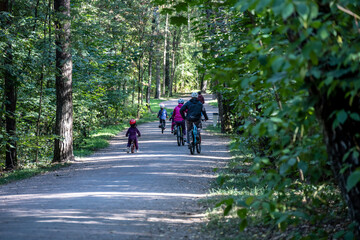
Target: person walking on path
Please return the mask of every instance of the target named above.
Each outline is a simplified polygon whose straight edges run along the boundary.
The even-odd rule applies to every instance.
[[[198,99],[198,93],[194,91],[191,95],[191,100],[187,102],[181,107],[180,112],[181,115],[183,119],[186,119],[187,137],[187,139],[190,139],[190,133],[193,127],[193,123],[195,123],[196,127],[200,130],[202,128],[201,123],[201,119],[202,113],[205,118],[205,121],[208,120],[208,117],[205,109],[203,105]],[[187,140],[188,146],[190,146],[189,140],[188,142]],[[186,110],[187,112],[186,117],[185,114]]]
[[[201,94],[201,91],[199,91],[198,94],[198,99],[203,105],[205,102],[204,96]]]

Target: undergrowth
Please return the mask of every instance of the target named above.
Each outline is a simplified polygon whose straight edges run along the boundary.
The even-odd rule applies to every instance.
[[[213,185],[208,198],[203,204],[208,207],[207,215],[208,221],[206,230],[213,233],[215,239],[323,239],[353,239],[350,221],[347,215],[347,208],[336,185],[327,182],[316,185],[303,181],[295,181],[288,184],[298,184],[285,192],[270,187],[265,180],[266,176],[254,171],[254,154],[248,144],[239,144],[234,139],[230,145],[232,158],[225,168],[217,169],[217,180]],[[210,126],[206,129],[219,134],[219,127]],[[269,192],[275,200],[271,200]]]

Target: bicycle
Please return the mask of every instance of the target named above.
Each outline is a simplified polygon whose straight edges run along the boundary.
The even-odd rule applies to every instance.
[[[178,146],[184,145],[185,144],[184,139],[183,131],[182,127],[180,123],[176,123],[177,129],[176,127],[177,142]]]
[[[195,124],[196,123],[193,123],[193,127],[192,131],[190,135],[189,144],[190,153],[193,155],[195,152],[195,148],[197,152],[197,153],[201,153],[201,137],[200,132]]]
[[[130,147],[130,151],[131,153],[135,153],[135,140],[132,140],[131,143]],[[129,149],[128,148],[127,153],[129,153]]]

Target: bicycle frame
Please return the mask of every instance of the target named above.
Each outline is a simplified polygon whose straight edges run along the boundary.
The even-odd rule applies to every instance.
[[[176,127],[180,129],[180,133],[182,136],[183,130],[183,129],[181,124],[176,123]]]
[[[196,146],[196,138],[198,131],[197,127],[195,123],[193,123],[193,141]]]

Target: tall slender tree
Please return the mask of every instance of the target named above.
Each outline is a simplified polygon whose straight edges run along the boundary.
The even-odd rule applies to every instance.
[[[146,94],[146,102],[148,107],[150,107],[150,97],[151,93],[152,75],[153,71],[152,70],[153,67],[152,66],[154,55],[154,37],[156,33],[157,18],[158,13],[157,12],[158,8],[154,8],[153,12],[153,16],[151,28],[151,36],[149,54],[149,63],[148,67],[149,67],[148,71],[149,77],[147,89]]]
[[[164,96],[166,92],[166,88],[169,77],[169,71],[168,66],[169,68],[168,59],[169,61],[168,48],[168,30],[169,26],[168,25],[169,20],[169,16],[170,15],[166,14],[165,26],[164,35],[164,43],[163,62],[163,86],[162,93]]]
[[[173,37],[172,48],[172,62],[170,78],[169,85],[169,96],[173,96],[173,88],[175,75],[177,64],[177,55],[178,49],[180,42],[181,35],[182,29],[180,26],[179,28],[174,30]]]
[[[12,45],[9,39],[5,41],[7,45],[4,54],[4,62],[3,72],[4,82],[5,109],[6,114],[5,118],[6,132],[8,136],[6,144],[6,169],[9,170],[16,168],[17,164],[17,153],[16,130],[16,118],[15,114],[17,101],[17,79],[14,74],[13,55],[13,50]],[[11,5],[8,0],[0,0],[0,13],[11,13]],[[1,25],[6,27],[10,27],[12,23],[10,17],[4,14],[5,18],[1,21]]]
[[[70,44],[70,0],[54,0],[54,8],[56,17],[55,22],[56,38],[55,42],[56,46],[56,113],[55,134],[59,136],[55,141],[53,162],[62,162],[74,159],[73,150],[73,113],[72,90],[72,60]]]

